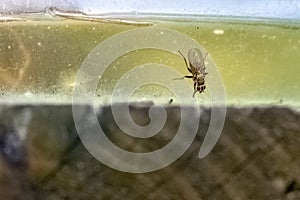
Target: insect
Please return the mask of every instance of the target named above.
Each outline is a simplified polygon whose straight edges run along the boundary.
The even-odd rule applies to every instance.
[[[201,93],[204,92],[205,88],[206,88],[205,83],[205,76],[209,73],[206,73],[206,69],[204,61],[208,54],[207,52],[204,57],[200,50],[197,48],[191,48],[188,52],[188,56],[189,66],[187,60],[180,50],[178,50],[179,53],[183,58],[185,62],[187,69],[192,75],[188,75],[184,76],[181,78],[176,78],[172,80],[175,80],[187,78],[192,78],[194,83],[194,89],[193,98],[198,90],[200,94]]]

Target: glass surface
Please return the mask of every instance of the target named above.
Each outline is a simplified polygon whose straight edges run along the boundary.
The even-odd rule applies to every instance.
[[[125,4],[121,2],[89,1],[85,3],[78,1],[44,1],[41,5],[28,1],[0,1],[0,79],[0,195],[1,199],[125,199],[201,199],[300,199],[299,161],[299,123],[300,25],[298,11],[299,1],[249,1],[224,4],[220,1],[198,5],[196,1],[175,3],[166,8],[158,0],[152,3],[129,1]],[[182,75],[190,75],[180,54],[156,49],[143,49],[126,53],[107,67],[97,84],[96,92],[90,91],[94,104],[83,97],[78,105],[72,105],[73,89],[76,85],[76,77],[81,66],[93,49],[116,34],[145,27],[166,28],[183,34],[197,42],[206,50],[218,69],[224,83],[227,113],[221,136],[211,152],[201,160],[197,155],[207,132],[214,107],[209,88],[203,93],[194,95],[201,109],[196,138],[183,155],[173,163],[156,171],[145,173],[129,173],[116,170],[95,159],[80,139],[73,119],[72,106],[82,109],[83,124],[88,124],[90,113],[95,111],[99,122],[106,135],[114,144],[127,151],[139,153],[152,152],[169,144],[174,138],[182,120],[181,114],[185,109],[192,113],[196,108],[190,104],[179,105],[179,101],[170,88],[153,83],[139,86],[130,99],[130,114],[136,125],[145,126],[151,122],[151,113],[155,113],[155,108],[161,106],[166,110],[167,118],[163,128],[157,135],[149,138],[132,137],[120,129],[112,112],[114,104],[110,104],[114,88],[123,75],[137,66],[149,63],[165,64]],[[177,92],[187,94],[182,101],[187,102],[193,99],[193,80],[188,79],[189,88],[179,87]],[[127,108],[128,99],[118,95],[118,106]],[[110,150],[103,148],[101,141],[96,148],[110,156]],[[211,68],[207,67],[207,79],[214,80]],[[190,134],[193,128],[186,122],[183,130]],[[159,71],[154,71],[146,75],[153,78],[161,75]],[[184,84],[185,80],[170,80],[171,84]],[[199,116],[192,115],[184,116],[191,122]],[[161,156],[151,162],[163,162]],[[135,40],[144,40],[142,36]],[[128,159],[127,164],[134,161]]]

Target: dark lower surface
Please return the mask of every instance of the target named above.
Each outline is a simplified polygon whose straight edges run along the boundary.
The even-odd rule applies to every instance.
[[[71,106],[2,106],[0,121],[0,145],[1,151],[0,174],[0,199],[190,199],[300,199],[300,114],[290,109],[274,107],[264,108],[228,108],[226,120],[222,135],[211,153],[202,160],[197,157],[210,117],[210,109],[203,109],[198,134],[193,143],[182,157],[166,168],[153,172],[141,174],[133,174],[117,171],[102,164],[91,156],[84,147],[77,135],[72,116]],[[180,119],[180,109],[176,107],[167,107],[168,118],[164,128],[158,135],[148,139],[137,139],[123,134],[115,124],[109,107],[104,107],[99,114],[99,121],[107,135],[117,145],[127,150],[138,152],[146,152],[161,148],[169,142],[176,133]],[[144,125],[149,122],[147,105],[131,105],[131,114],[134,120],[140,125]]]

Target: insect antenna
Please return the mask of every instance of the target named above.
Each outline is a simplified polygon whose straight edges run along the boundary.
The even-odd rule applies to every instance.
[[[189,66],[188,65],[187,60],[183,54],[182,54],[180,50],[178,50],[179,54],[183,57],[185,64],[189,72],[192,73],[192,72]]]

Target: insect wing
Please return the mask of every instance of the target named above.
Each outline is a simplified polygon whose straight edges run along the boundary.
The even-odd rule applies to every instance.
[[[198,48],[191,48],[188,53],[188,59],[190,63],[190,66],[196,68],[194,69],[201,70],[199,71],[203,74],[205,74],[205,70],[203,54],[201,52]]]

